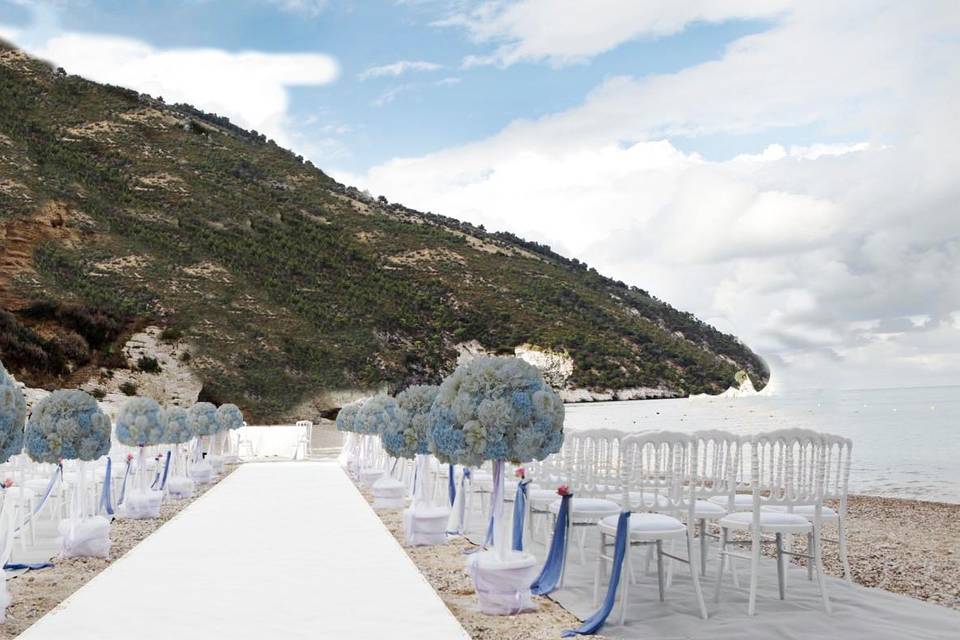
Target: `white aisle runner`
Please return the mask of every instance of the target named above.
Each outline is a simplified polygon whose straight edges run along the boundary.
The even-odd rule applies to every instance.
[[[228,640],[306,638],[457,640],[468,636],[335,462],[246,463],[23,633],[22,640],[65,638],[72,640],[129,637],[145,640],[224,638]]]

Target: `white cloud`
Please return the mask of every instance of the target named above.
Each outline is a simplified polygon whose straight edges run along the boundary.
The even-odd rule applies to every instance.
[[[391,103],[401,94],[414,88],[416,86],[412,84],[401,84],[388,88],[375,98],[371,103],[374,107],[382,107]]]
[[[358,75],[359,80],[366,80],[371,78],[384,77],[397,77],[405,73],[414,72],[434,71],[442,68],[442,65],[426,61],[415,61],[401,60],[393,63],[379,66],[370,67]]]
[[[471,10],[457,13],[434,24],[465,28],[475,41],[501,43],[492,54],[467,57],[466,66],[481,64],[497,64],[508,65],[523,61],[549,60],[556,65],[582,61],[638,37],[658,37],[677,33],[693,22],[721,22],[736,18],[772,18],[783,12],[789,4],[786,0],[743,0],[720,2],[705,0],[678,2],[667,0],[628,2],[621,0],[522,0],[518,2],[497,1],[485,2]]]
[[[269,4],[277,7],[284,11],[309,16],[314,17],[322,13],[326,8],[328,4],[328,0],[264,0]]]
[[[337,61],[329,55],[313,53],[267,53],[254,51],[232,52],[210,48],[159,49],[135,39],[99,34],[58,32],[38,38],[27,29],[20,33],[16,42],[30,53],[64,67],[67,71],[96,81],[126,86],[154,96],[161,96],[168,102],[186,102],[204,110],[228,117],[238,125],[259,131],[283,145],[291,144],[293,137],[288,114],[290,102],[289,87],[326,85],[337,79],[339,71]]]
[[[960,125],[953,114],[960,108],[960,14],[950,2],[930,3],[921,11],[901,3],[800,3],[764,32],[738,39],[721,58],[668,74],[607,79],[577,107],[533,121],[516,121],[491,138],[415,158],[399,158],[344,180],[407,204],[517,233],[589,262],[601,271],[637,285],[740,336],[769,359],[786,385],[879,386],[901,380],[960,383],[960,329],[952,313],[960,308],[960,184]],[[800,127],[829,136],[829,143],[775,145],[725,161],[708,161],[697,154],[681,152],[671,140],[682,136],[688,149],[703,135],[775,134]],[[572,57],[588,49],[553,49],[548,55]],[[931,319],[914,327],[910,316]]]

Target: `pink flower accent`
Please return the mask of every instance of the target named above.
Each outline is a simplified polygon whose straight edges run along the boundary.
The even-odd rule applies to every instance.
[[[570,488],[566,485],[561,485],[557,487],[557,494],[561,496],[561,497],[566,496],[571,494]]]
[[[521,479],[525,479],[525,469],[521,467],[515,470],[515,475],[516,477]]]
[[[127,462],[132,462],[134,458],[133,454],[128,453],[126,457]]]
[[[9,478],[8,478],[4,480],[3,484],[4,488],[9,488],[13,486],[14,484],[13,480]]]

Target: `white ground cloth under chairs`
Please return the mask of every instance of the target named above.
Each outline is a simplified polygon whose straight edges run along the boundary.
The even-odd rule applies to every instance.
[[[715,600],[719,600],[723,586],[724,571],[727,559],[738,557],[750,560],[751,571],[748,615],[755,614],[759,567],[761,559],[761,545],[771,540],[763,538],[764,534],[773,535],[778,569],[778,588],[780,599],[785,599],[785,557],[798,555],[784,548],[784,536],[798,534],[809,535],[809,550],[804,556],[814,565],[824,609],[830,613],[830,604],[825,583],[821,552],[822,504],[824,489],[826,450],[824,436],[811,431],[795,429],[760,434],[749,439],[751,466],[752,510],[734,512],[720,520],[721,538]],[[813,520],[789,511],[804,505],[814,505]],[[731,546],[745,541],[750,545],[751,552],[749,557],[727,549]],[[747,541],[732,540],[729,532],[746,532],[751,537]],[[784,512],[772,511],[768,507],[786,507]],[[730,501],[734,498],[735,483],[731,483]]]

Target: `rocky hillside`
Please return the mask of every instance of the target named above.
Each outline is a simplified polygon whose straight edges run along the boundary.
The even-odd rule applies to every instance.
[[[15,374],[32,386],[86,385],[127,368],[148,375],[163,367],[147,355],[133,362],[125,345],[148,326],[160,328],[156,340],[178,345],[176,367],[185,367],[202,383],[201,397],[236,401],[255,420],[273,420],[334,407],[340,392],[439,380],[466,349],[513,353],[519,347],[557,362],[557,383],[572,390],[645,396],[666,396],[725,391],[742,369],[759,388],[769,379],[765,363],[740,342],[638,289],[604,277],[585,264],[557,255],[545,246],[371,197],[336,182],[317,168],[254,131],[244,131],[223,118],[116,87],[100,85],[68,74],[0,43],[0,357]]]

